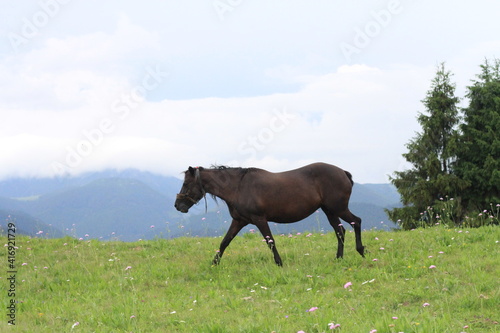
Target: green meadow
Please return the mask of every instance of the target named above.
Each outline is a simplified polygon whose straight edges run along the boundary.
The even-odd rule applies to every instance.
[[[347,233],[344,259],[334,260],[337,243],[334,233],[276,235],[276,244],[284,262],[281,268],[275,265],[270,252],[259,234],[245,234],[237,237],[229,247],[219,266],[212,266],[211,262],[221,238],[183,238],[132,242],[63,239],[16,238],[15,270],[15,297],[8,297],[9,283],[7,250],[1,256],[4,268],[1,274],[3,309],[1,332],[269,332],[380,332],[455,332],[500,332],[500,226],[458,229],[439,226],[432,228],[390,232],[378,231],[363,231],[363,240],[369,252],[364,259],[355,251],[354,233]],[[15,325],[8,325],[7,308],[11,299],[16,300]]]

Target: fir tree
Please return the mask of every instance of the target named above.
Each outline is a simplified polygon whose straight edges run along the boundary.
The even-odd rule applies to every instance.
[[[469,188],[463,193],[464,204],[469,211],[488,209],[492,205],[500,204],[500,70],[500,60],[496,59],[492,63],[487,60],[481,67],[482,71],[468,88],[467,96],[469,103],[468,107],[464,108],[464,121],[461,127],[461,134],[459,142],[458,157],[455,168],[458,175],[470,184]]]
[[[465,188],[466,184],[453,173],[452,167],[456,159],[457,140],[458,136],[457,127],[460,120],[457,105],[460,99],[455,96],[455,85],[450,80],[451,72],[447,71],[444,64],[440,64],[437,69],[437,73],[425,98],[422,102],[426,110],[425,114],[420,112],[417,119],[422,128],[422,132],[417,134],[406,146],[409,151],[402,156],[413,166],[408,170],[395,172],[390,180],[396,187],[401,196],[404,207],[387,211],[390,219],[396,222],[404,229],[410,229],[417,226],[417,222],[430,224],[432,220],[429,216],[428,207],[434,205],[444,196],[456,197],[456,194]],[[460,202],[458,197],[456,202]]]

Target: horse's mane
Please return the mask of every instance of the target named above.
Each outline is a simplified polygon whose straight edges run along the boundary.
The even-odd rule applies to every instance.
[[[220,170],[237,169],[243,169],[240,167],[231,167],[224,165],[212,164],[210,167],[210,169]]]
[[[252,171],[257,170],[256,168],[249,168],[235,167],[231,167],[224,165],[222,165],[212,164],[208,170],[226,171],[230,172],[234,171],[238,173],[240,176],[240,182],[246,174]],[[212,197],[214,201],[218,204],[217,198],[216,196],[211,194]],[[202,167],[198,167],[202,170],[204,170],[204,168]]]
[[[238,171],[241,173],[242,177],[251,171],[258,170],[255,168],[251,168],[233,167],[229,167],[229,166],[213,164],[210,167],[211,170],[228,171],[233,171],[231,170]]]

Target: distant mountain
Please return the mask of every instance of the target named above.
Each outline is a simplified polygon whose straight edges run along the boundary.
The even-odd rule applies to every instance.
[[[193,207],[188,214],[178,213],[172,205],[183,181],[174,177],[167,177],[137,170],[124,171],[107,171],[83,175],[81,177],[53,179],[13,179],[0,182],[0,210],[7,214],[16,212],[20,230],[31,236],[41,230],[48,230],[52,236],[59,237],[65,234],[80,238],[118,239],[128,241],[158,237],[201,236],[224,236],[231,221],[226,205],[221,199],[217,205],[211,198],[207,198],[208,211],[206,213],[204,201]],[[383,208],[398,206],[399,195],[393,186],[388,184],[355,184],[350,203],[351,211],[363,219],[363,229],[375,228],[388,230],[397,226],[388,220]],[[291,224],[283,224],[269,223],[274,233],[283,233],[313,231],[323,231],[328,232],[332,230],[325,216],[321,211],[300,222]],[[256,227],[248,226],[245,231]]]
[[[0,197],[15,198],[22,198],[42,195],[64,190],[71,188],[84,186],[98,179],[111,178],[119,178],[136,179],[141,181],[157,191],[166,195],[176,195],[172,192],[176,186],[182,184],[182,181],[174,177],[167,177],[151,173],[134,169],[127,169],[125,170],[108,170],[97,172],[86,173],[76,177],[35,178],[14,178],[0,181]]]
[[[0,225],[0,233],[6,233],[6,225],[9,223],[14,223],[16,227],[16,235],[18,234],[27,235],[35,237],[35,236],[49,238],[59,238],[64,236],[65,234],[58,229],[53,227],[26,213],[21,211],[9,210],[11,211],[4,210],[0,210],[0,219],[5,222]]]
[[[120,178],[107,178],[96,180],[86,185],[40,196],[38,200],[33,200],[26,203],[25,210],[31,214],[37,216],[63,231],[81,237],[106,238],[117,237],[123,240],[135,240],[142,237],[151,225],[164,223],[172,212],[173,200],[154,190],[139,180]]]
[[[19,200],[8,198],[0,197],[0,209],[5,208],[9,210],[15,210],[13,211],[20,210],[21,210],[24,204],[23,203],[21,200]]]
[[[396,189],[393,185],[389,184],[356,184],[355,182],[353,190],[350,201],[352,203],[370,203],[381,207],[396,206],[400,204],[400,196]]]

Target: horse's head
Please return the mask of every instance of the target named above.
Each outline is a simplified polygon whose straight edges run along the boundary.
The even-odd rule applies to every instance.
[[[183,185],[179,194],[177,194],[176,200],[174,205],[177,210],[183,213],[187,213],[190,208],[195,204],[199,202],[205,195],[205,191],[202,184],[200,176],[200,168],[195,168],[189,167],[189,169],[185,172],[185,176]]]

